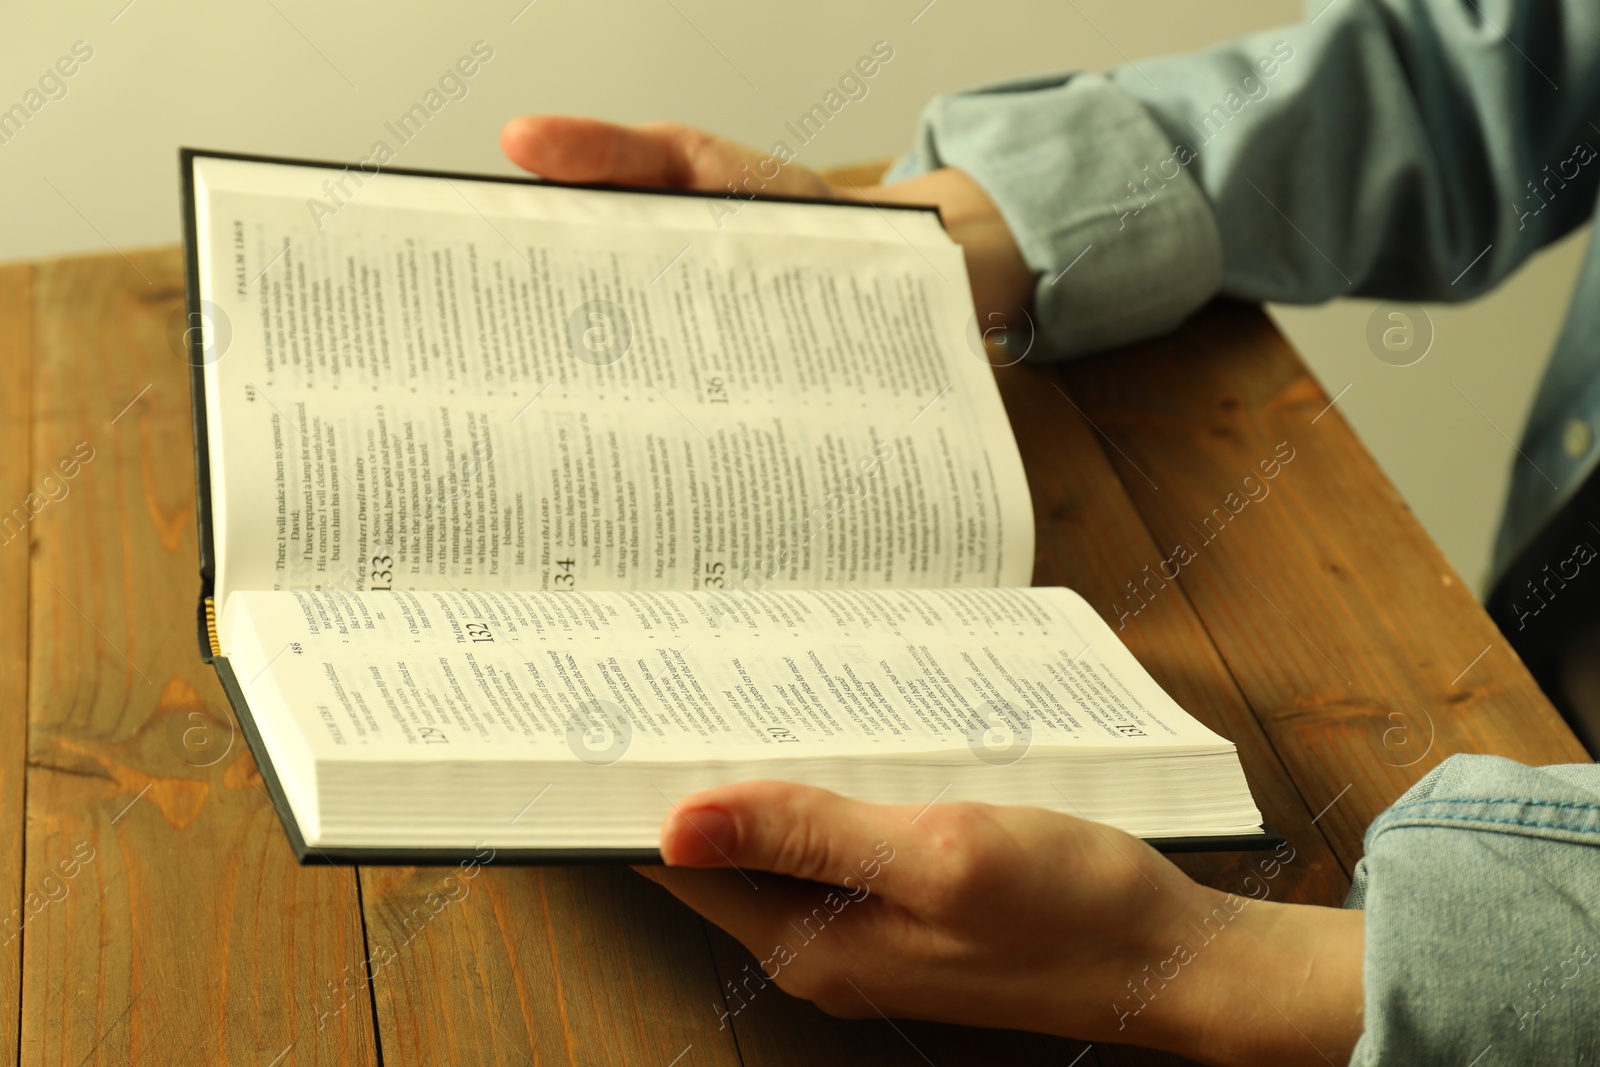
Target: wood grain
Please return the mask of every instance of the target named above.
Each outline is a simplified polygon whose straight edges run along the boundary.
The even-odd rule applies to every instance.
[[[27,883],[60,888],[25,928],[21,1058],[23,1064],[230,1063],[375,1063],[374,1031],[365,988],[348,1010],[322,1020],[312,1014],[315,994],[364,958],[355,876],[350,870],[297,867],[213,677],[197,656],[194,623],[198,584],[194,488],[186,363],[169,349],[169,326],[180,332],[181,278],[176,250],[46,262],[37,271],[32,483],[52,477],[67,488],[34,518],[29,630]],[[83,460],[69,479],[58,465],[74,455]]]
[[[1349,883],[1294,783],[1189,601],[1181,595],[1157,598],[1139,618],[1140,626],[1122,625],[1111,605],[1125,582],[1143,577],[1145,567],[1158,557],[1157,544],[1117,479],[1095,432],[1060,388],[1060,370],[1022,365],[1001,369],[997,375],[1024,461],[1035,505],[1036,561],[1034,584],[1062,584],[1082,594],[1102,615],[1160,685],[1186,710],[1238,747],[1247,779],[1267,824],[1290,840],[1295,856],[1264,886],[1261,867],[1268,854],[1220,853],[1179,857],[1178,863],[1200,880],[1223,890],[1329,905],[1342,905]]]
[[[690,1064],[939,1063],[1182,1063],[1142,1050],[917,1023],[834,1020],[772,988],[722,1024],[723,980],[736,978],[752,957],[651,885],[624,869],[337,869],[296,867],[245,750],[211,674],[194,653],[194,496],[185,363],[170,352],[169,328],[182,296],[176,251],[0,269],[0,502],[58,480],[21,543],[0,546],[0,626],[30,637],[0,646],[0,904],[13,909],[30,892],[45,903],[0,956],[0,1063],[239,1063],[378,1063],[455,1063]],[[1174,337],[1063,369],[1005,368],[999,374],[1038,510],[1036,582],[1067,584],[1083,592],[1176,700],[1237,745],[1267,821],[1290,838],[1296,856],[1269,880],[1249,853],[1185,858],[1182,865],[1203,882],[1240,892],[1265,884],[1273,899],[1338,903],[1368,820],[1448,751],[1494,751],[1537,763],[1585,756],[1339,416],[1259,311],[1219,306]],[[1212,511],[1281,440],[1296,449],[1263,499],[1244,508],[1169,581],[1149,582],[1149,572]],[[83,442],[94,457],[63,482],[59,466]]]
[[[1161,546],[1190,545],[1194,555],[1170,589],[1188,597],[1310,806],[1328,809],[1319,822],[1347,870],[1355,865],[1368,823],[1427,771],[1454,752],[1492,753],[1529,763],[1588,762],[1587,755],[1317,383],[1258,309],[1219,303],[1173,337],[1072,365],[1064,371],[1072,396],[1103,437],[1103,450]],[[1282,447],[1293,453],[1275,478],[1263,479],[1260,464]],[[1268,490],[1259,502],[1246,503],[1250,475]],[[1135,614],[1126,632],[1140,635],[1151,618],[1147,610]],[[1476,491],[1469,472],[1463,472],[1463,491]],[[1123,592],[1124,611],[1140,604]]]
[[[29,538],[13,508],[28,508],[32,408],[34,267],[25,264],[0,268],[0,457],[0,559],[0,706],[0,1064],[16,1064],[20,1038],[21,972],[27,911],[24,890],[23,843],[27,722],[28,602]]]
[[[383,1049],[388,1063],[509,1065],[556,1063],[578,1065],[735,1065],[740,1062],[732,1031],[720,1024],[721,995],[701,920],[628,868],[495,868],[491,861],[480,868],[367,868],[362,873],[369,940],[374,947],[391,946],[397,965],[378,971],[375,986]]]

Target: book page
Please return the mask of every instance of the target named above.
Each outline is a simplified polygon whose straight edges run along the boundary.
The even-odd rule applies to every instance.
[[[1001,764],[1031,751],[1066,748],[1105,753],[1231,751],[1232,746],[1187,715],[1159,688],[1088,604],[1067,589],[1024,589],[765,592],[746,596],[678,592],[516,593],[397,592],[393,593],[239,592],[230,597],[221,622],[225,648],[258,719],[286,716],[318,760],[589,761],[594,757],[649,762],[908,756]]]
[[[969,345],[971,306],[962,256],[930,213],[749,202],[728,218],[723,201],[377,174],[200,158],[196,165],[201,289],[213,320],[205,381],[220,603],[235,589],[425,590],[736,590],[1026,585],[1032,570],[1032,515],[1021,465],[988,365]]]

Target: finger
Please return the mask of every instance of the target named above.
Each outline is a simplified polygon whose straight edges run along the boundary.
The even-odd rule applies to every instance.
[[[904,843],[911,833],[907,809],[856,802],[822,789],[781,782],[747,782],[697,793],[678,804],[662,826],[661,851],[667,865],[689,867],[728,867],[769,871],[850,889],[870,883],[894,891],[893,860],[898,853],[895,838]]]
[[[515,118],[502,127],[501,145],[510,161],[536,174],[559,181],[609,183],[654,186],[682,186],[692,178],[687,142],[694,134],[682,127],[628,127],[593,119],[552,115]]]

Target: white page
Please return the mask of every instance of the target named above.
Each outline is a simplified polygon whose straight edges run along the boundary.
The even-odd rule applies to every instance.
[[[748,203],[719,230],[705,200],[371,175],[332,216],[311,209],[337,171],[200,158],[196,163],[201,290],[232,337],[205,373],[220,601],[233,589],[311,588],[648,589],[1025,585],[1032,568],[1032,516],[1021,466],[988,366],[965,344],[971,309],[961,254],[928,213]]]
[[[967,760],[990,729],[1019,733],[1036,752],[1055,747],[1114,753],[1231,750],[1231,745],[1192,719],[1159,688],[1088,604],[1067,589],[1034,589],[771,592],[744,597],[692,593],[235,593],[225,608],[224,632],[250,635],[225,649],[258,717],[287,716],[318,760],[573,760],[569,728],[598,716],[606,727],[632,734],[627,759],[647,762],[943,755]]]

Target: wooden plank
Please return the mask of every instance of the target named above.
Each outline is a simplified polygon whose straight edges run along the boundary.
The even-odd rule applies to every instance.
[[[1180,596],[1158,597],[1138,618],[1139,625],[1123,625],[1112,606],[1126,582],[1144,579],[1146,566],[1160,557],[1157,544],[1098,445],[1098,436],[1058,389],[1060,370],[1020,365],[999,370],[998,378],[1028,474],[1035,507],[1036,541],[1035,585],[1059,584],[1073,588],[1093,604],[1137,658],[1172,697],[1201,722],[1236,744],[1252,791],[1268,825],[1289,839],[1295,858],[1277,871],[1269,886],[1261,887],[1263,853],[1217,853],[1177,857],[1178,865],[1206,884],[1238,893],[1265,892],[1273,898],[1340,906],[1349,887],[1347,878],[1246,699],[1188,600]]]
[[[297,867],[211,671],[197,657],[194,619],[198,586],[194,487],[186,364],[168,346],[181,328],[182,280],[176,250],[64,260],[39,266],[32,482],[53,473],[66,487],[30,524],[34,547],[30,600],[27,868],[29,884],[54,876],[62,890],[27,926],[24,942],[21,1060],[24,1064],[247,1063],[377,1062],[369,1000],[364,986],[336,1012],[321,1012],[327,990],[364,959],[356,879],[350,870]],[[72,477],[63,477],[59,463],[78,458]]]
[[[1588,760],[1587,755],[1327,397],[1263,314],[1252,308],[1220,303],[1173,337],[1069,366],[1064,378],[1083,412],[1105,436],[1103,449],[1162,546],[1188,545],[1196,558],[1180,567],[1175,590],[1190,599],[1300,789],[1314,808],[1331,805],[1320,823],[1347,869],[1359,859],[1365,826],[1405,789],[1451,753],[1494,753],[1531,764]],[[1282,447],[1294,457],[1265,483],[1259,465]],[[1252,473],[1269,494],[1242,506]],[[1127,631],[1144,631],[1149,610],[1135,615]],[[1463,491],[1474,491],[1471,472],[1462,471]],[[1132,611],[1139,602],[1124,594],[1121,608]]]
[[[27,723],[28,581],[30,539],[25,526],[30,486],[34,267],[24,264],[0,268],[0,456],[0,590],[0,733],[0,1064],[15,1064],[20,1040],[21,964],[28,909],[24,888],[23,843]]]
[[[580,1065],[735,1065],[740,1062],[732,1031],[720,1025],[718,984],[701,920],[652,884],[625,867],[495,868],[492,863],[479,868],[369,868],[362,871],[368,937],[379,960],[388,946],[397,962],[375,976],[380,1033],[386,1060],[390,1063],[507,1065],[557,1063]]]

